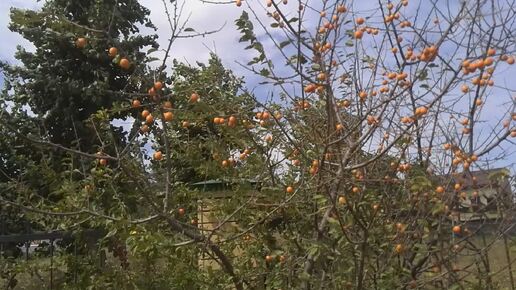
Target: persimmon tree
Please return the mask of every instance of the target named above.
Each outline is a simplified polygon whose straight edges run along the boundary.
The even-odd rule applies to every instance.
[[[94,86],[94,94],[61,95],[66,102],[78,97],[89,103],[96,95],[118,96],[106,104],[94,104],[78,121],[92,126],[94,135],[81,131],[67,142],[54,138],[51,130],[32,123],[27,130],[16,126],[52,116],[37,107],[43,92],[31,90],[33,77],[56,78],[39,73],[40,62],[25,63],[23,68],[5,67],[11,84],[23,81],[3,93],[15,105],[3,110],[1,124],[4,136],[30,145],[37,154],[29,165],[37,172],[48,164],[44,161],[56,151],[68,158],[58,160],[63,169],[38,181],[49,187],[48,194],[42,197],[24,170],[3,181],[2,206],[19,209],[45,229],[61,228],[78,231],[95,228],[105,229],[105,237],[99,241],[101,249],[108,249],[120,264],[110,264],[100,271],[90,263],[74,266],[70,254],[61,254],[66,267],[80,269],[83,287],[113,285],[119,288],[294,289],[495,289],[515,285],[507,233],[510,229],[512,203],[493,198],[499,223],[492,242],[477,243],[482,231],[468,230],[469,223],[459,218],[464,200],[471,198],[463,189],[468,184],[475,188],[474,171],[489,169],[499,159],[509,160],[506,166],[514,165],[515,103],[509,78],[514,72],[514,4],[492,1],[445,2],[437,1],[414,3],[407,1],[355,3],[351,1],[242,1],[228,2],[206,1],[207,5],[228,5],[228,9],[243,9],[235,23],[241,40],[256,55],[241,67],[263,78],[255,91],[223,66],[216,56],[194,68],[169,59],[172,42],[179,37],[201,35],[184,26],[164,1],[170,25],[170,43],[157,68],[152,66],[152,51],[134,56],[125,53],[117,35],[109,36],[119,25],[113,21],[87,22],[89,14],[76,19],[56,8],[51,19],[66,19],[55,32],[66,37],[67,48],[40,50],[57,62],[89,56],[88,45],[98,53],[102,69],[114,73],[117,86]],[[234,184],[210,211],[219,223],[211,229],[197,222],[199,204],[208,196],[190,185],[195,182],[213,180]],[[499,240],[504,242],[506,262],[495,274],[488,252]],[[90,88],[95,82],[84,83],[85,74],[68,67],[79,80],[73,89]],[[468,210],[482,225],[488,216],[482,208],[472,207]],[[114,130],[113,125],[121,119],[134,121],[130,130]],[[218,267],[198,266],[199,255],[211,257]],[[45,46],[52,41],[36,34],[33,41]],[[22,105],[29,105],[37,117],[20,113]],[[145,37],[136,50],[151,44],[153,37]],[[72,120],[66,118],[61,126],[74,129]],[[29,153],[16,150],[9,155],[25,157]],[[44,92],[53,92],[57,85],[47,85]],[[245,180],[260,184],[251,190]],[[505,285],[496,281],[502,276],[509,280]],[[81,146],[86,135],[91,146]],[[85,247],[85,242],[79,239],[74,242]],[[491,178],[507,178],[502,173]],[[113,15],[120,9],[115,3]]]
[[[368,3],[363,5],[347,1],[297,2],[266,1],[264,6],[250,3],[236,23],[250,49],[256,50],[257,56],[249,64],[249,70],[262,76],[276,87],[271,92],[285,109],[281,121],[276,120],[275,139],[292,162],[292,166],[283,177],[290,186],[287,191],[305,200],[313,199],[311,209],[305,208],[302,213],[310,213],[311,239],[304,228],[302,238],[281,233],[289,241],[296,241],[302,253],[288,253],[292,258],[288,267],[301,281],[293,287],[338,288],[345,284],[355,289],[422,287],[497,287],[489,274],[472,277],[470,270],[476,263],[458,265],[463,255],[477,255],[479,273],[491,272],[485,247],[473,244],[475,233],[467,232],[467,225],[455,225],[461,199],[470,198],[461,190],[465,183],[476,184],[470,170],[483,170],[494,159],[488,154],[498,147],[507,149],[501,153],[513,158],[514,118],[513,90],[504,76],[515,71],[509,67],[514,63],[514,42],[504,33],[513,29],[511,4],[478,1],[455,3],[444,1],[414,4],[406,1]],[[264,111],[271,111],[272,101],[256,99]],[[256,36],[253,27],[257,24],[269,43]],[[284,266],[278,265],[275,273],[286,280]],[[513,286],[512,271],[504,271]],[[492,109],[499,110],[498,119],[492,117]],[[506,100],[492,100],[506,94]],[[504,233],[508,228],[501,226],[499,233]],[[441,11],[441,4],[450,8]],[[512,261],[507,254],[509,269]],[[504,109],[495,108],[505,103]],[[460,178],[451,176],[459,172]]]

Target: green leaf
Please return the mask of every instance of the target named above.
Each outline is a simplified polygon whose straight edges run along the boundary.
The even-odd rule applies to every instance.
[[[117,64],[119,63],[121,58],[120,55],[117,55],[114,59],[113,57],[112,63]]]
[[[279,45],[280,48],[283,48],[287,46],[292,43],[292,40],[288,40],[281,42]]]
[[[304,272],[300,274],[299,277],[302,280],[306,281],[310,281],[311,279],[311,275],[309,274],[310,273]]]
[[[419,80],[426,80],[428,77],[428,72],[425,68],[425,70],[422,70],[418,77]]]
[[[510,171],[507,169],[505,168],[498,171],[492,172],[488,175],[488,179],[492,181],[495,180],[501,180],[505,179],[510,176]]]
[[[261,70],[260,71],[260,75],[264,76],[266,77],[270,75],[270,71],[268,69],[264,68]]]
[[[313,68],[311,69],[315,71],[319,71],[321,70],[321,66],[318,64],[312,64],[311,68]]]
[[[108,238],[114,236],[117,232],[117,228],[114,228],[114,229],[107,233],[105,237],[106,238]]]

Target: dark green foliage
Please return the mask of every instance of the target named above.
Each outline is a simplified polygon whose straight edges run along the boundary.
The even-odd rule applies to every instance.
[[[80,136],[79,148],[88,151],[95,142],[95,132],[83,122],[93,113],[102,108],[110,109],[113,103],[125,98],[119,91],[133,90],[137,89],[137,84],[130,82],[131,74],[139,74],[134,65],[129,72],[124,71],[108,56],[107,51],[112,46],[117,47],[120,55],[137,64],[145,60],[146,55],[140,51],[147,46],[156,46],[154,40],[155,36],[139,36],[139,25],[152,26],[148,18],[149,11],[134,1],[111,1],[47,1],[40,12],[12,9],[10,29],[21,35],[35,46],[34,53],[19,47],[16,57],[23,66],[11,66],[3,65],[7,76],[12,82],[14,91],[13,102],[29,105],[32,111],[43,120],[42,124],[52,142],[69,146]],[[78,37],[85,37],[88,41],[86,47],[81,49],[76,47],[75,42]]]
[[[221,161],[230,157],[237,151],[242,151],[249,147],[253,147],[251,136],[245,126],[239,125],[233,128],[223,125],[217,125],[213,123],[213,117],[222,117],[227,119],[232,116],[236,118],[239,124],[252,119],[254,107],[252,97],[239,91],[241,80],[232,74],[232,72],[224,68],[217,56],[212,56],[207,66],[192,67],[187,65],[175,62],[171,79],[174,84],[173,89],[173,94],[170,99],[175,109],[175,121],[169,124],[168,132],[172,145],[173,168],[178,168],[175,175],[177,180],[188,183],[218,178],[226,174],[221,168]],[[194,104],[190,103],[189,99],[192,93],[197,93],[202,101]],[[182,128],[182,121],[188,121],[191,125],[187,128]],[[158,134],[158,142],[164,147],[162,137]]]

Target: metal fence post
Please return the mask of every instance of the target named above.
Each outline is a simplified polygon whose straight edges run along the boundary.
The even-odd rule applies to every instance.
[[[53,288],[53,260],[54,248],[53,243],[54,245],[54,241],[52,238],[50,241],[50,256],[51,254],[50,261],[50,290],[54,289]]]

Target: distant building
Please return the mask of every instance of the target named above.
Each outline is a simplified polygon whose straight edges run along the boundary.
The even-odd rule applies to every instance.
[[[258,199],[261,184],[253,180],[209,180],[192,184],[191,187],[202,192],[202,198],[198,199],[197,218],[197,225],[201,233],[209,238],[213,241],[218,242],[222,239],[242,231],[234,218],[222,221],[217,218],[216,214],[224,204],[227,199],[231,198],[231,194],[235,194],[235,190],[254,200]],[[213,258],[203,252],[199,258],[199,266],[202,268],[209,268],[216,269],[220,268]],[[230,255],[231,256],[237,255],[241,250],[236,247]]]
[[[514,205],[514,195],[511,184],[511,179],[510,170],[503,168],[473,171],[456,174],[447,177],[441,176],[438,178],[447,181],[448,192],[455,194],[454,202],[458,207],[461,221],[474,220],[482,218],[497,219],[503,214],[512,216],[512,209]],[[454,184],[460,184],[461,188],[458,192],[454,188]]]

